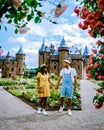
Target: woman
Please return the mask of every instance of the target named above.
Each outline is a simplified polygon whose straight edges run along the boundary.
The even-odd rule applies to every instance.
[[[52,82],[50,81],[50,77],[48,71],[47,73],[47,68],[45,64],[42,64],[40,67],[40,72],[38,72],[37,78],[38,84],[38,88],[37,86],[38,91],[38,95],[40,98],[39,106],[38,109],[38,113],[40,113],[44,115],[47,115],[48,114],[45,109],[46,109],[47,97],[51,96],[50,95],[50,92],[49,83],[53,86],[54,86]]]

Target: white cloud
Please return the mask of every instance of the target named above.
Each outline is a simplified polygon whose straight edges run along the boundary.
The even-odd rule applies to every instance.
[[[57,46],[59,45],[62,37],[64,36],[66,41],[67,45],[74,45],[78,47],[80,49],[82,48],[87,44],[90,48],[95,45],[94,44],[96,40],[97,39],[92,38],[88,35],[87,31],[82,31],[84,30],[79,29],[77,24],[79,23],[80,19],[79,20],[72,11],[71,15],[68,11],[65,12],[65,16],[64,18],[64,14],[56,20],[60,23],[56,25],[51,23],[45,19],[43,19],[42,23],[38,24],[35,24],[34,21],[29,22],[28,26],[30,29],[26,34],[16,35],[12,35],[7,39],[4,47],[6,55],[9,50],[11,55],[15,55],[19,49],[22,44],[23,50],[26,54],[26,63],[27,67],[37,67],[38,65],[38,51],[41,46],[43,37],[45,37],[45,42],[48,47],[51,43]],[[69,0],[67,0],[69,3],[69,10],[72,10],[75,5],[76,7],[77,2],[75,2],[75,0],[69,2]],[[72,5],[72,4],[74,4],[73,8]],[[73,17],[75,16],[75,18]]]

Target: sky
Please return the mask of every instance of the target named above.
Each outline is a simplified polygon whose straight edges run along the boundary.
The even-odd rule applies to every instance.
[[[76,0],[70,1],[72,0],[66,0],[64,1],[68,3],[68,8],[59,18],[55,19],[58,23],[59,24],[53,24],[48,21],[45,19],[43,19],[41,23],[37,24],[36,24],[32,21],[28,23],[28,26],[30,29],[27,33],[23,34],[15,34],[13,25],[9,25],[5,24],[7,27],[7,31],[4,31],[6,30],[2,28],[0,31],[0,46],[2,46],[3,52],[2,56],[3,55],[7,55],[8,51],[9,51],[11,56],[15,56],[15,55],[18,51],[21,45],[22,45],[23,50],[26,55],[26,61],[25,61],[27,69],[28,68],[37,68],[38,66],[38,51],[41,46],[43,42],[43,38],[45,38],[45,45],[49,46],[51,43],[55,45],[55,49],[56,48],[60,45],[61,40],[63,37],[63,35],[67,45],[68,47],[72,46],[72,45],[82,50],[82,54],[85,46],[86,44],[89,48],[90,51],[91,49],[91,48],[95,47],[95,43],[96,39],[92,38],[88,35],[87,31],[82,31],[84,30],[79,29],[78,24],[81,20],[76,15],[73,10],[79,4],[74,1]],[[49,5],[47,9],[47,4],[45,3],[42,8],[47,10],[45,11],[49,11],[51,9],[49,8],[53,8],[52,5]]]

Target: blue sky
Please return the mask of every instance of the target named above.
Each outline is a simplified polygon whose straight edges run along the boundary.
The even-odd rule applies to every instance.
[[[67,10],[66,10],[64,14],[63,14],[57,19],[56,19],[59,24],[55,25],[51,23],[45,19],[39,24],[35,24],[33,21],[29,22],[28,26],[30,29],[27,33],[23,34],[15,34],[14,32],[14,28],[12,25],[8,25],[4,24],[7,26],[8,30],[6,32],[2,27],[2,30],[0,30],[0,46],[2,46],[3,51],[3,55],[6,55],[9,50],[10,54],[11,55],[15,55],[18,50],[20,47],[22,45],[24,53],[26,54],[26,66],[29,68],[34,68],[38,67],[38,51],[43,41],[43,37],[45,37],[45,44],[47,45],[54,44],[56,48],[58,47],[63,36],[64,36],[66,43],[70,48],[71,45],[76,46],[83,51],[85,45],[89,45],[88,46],[90,50],[94,45],[95,47],[95,42],[96,40],[90,37],[87,33],[87,31],[84,31],[78,28],[78,24],[81,20],[78,18],[76,16],[73,11],[74,7],[77,6],[78,2],[77,4],[74,0],[73,1],[69,0],[65,0],[68,4],[69,5]],[[46,5],[47,4],[44,4],[44,8]]]

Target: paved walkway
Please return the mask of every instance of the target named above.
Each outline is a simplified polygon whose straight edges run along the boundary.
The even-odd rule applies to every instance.
[[[60,113],[57,111],[49,112],[49,116],[45,116],[37,114],[36,110],[26,104],[19,99],[15,97],[9,93],[5,91],[1,86],[0,89],[0,130],[104,130],[104,108],[102,108],[99,110],[95,110],[93,105],[92,102],[93,97],[95,93],[94,92],[94,88],[98,87],[98,86],[86,80],[81,80],[82,106],[83,106],[82,111],[72,111],[72,116],[68,116],[67,113],[67,111]]]

